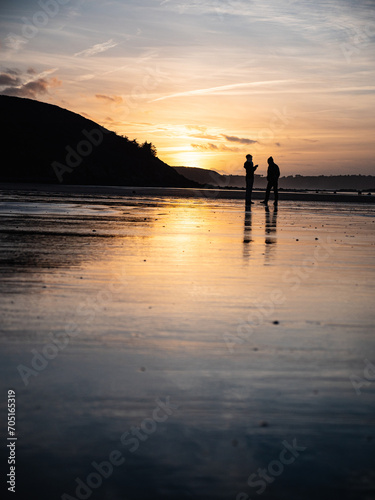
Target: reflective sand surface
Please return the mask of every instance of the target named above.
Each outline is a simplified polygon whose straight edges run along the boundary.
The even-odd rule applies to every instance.
[[[257,204],[245,215],[243,201],[145,197],[68,196],[4,193],[0,204],[1,338],[1,419],[6,422],[6,391],[11,388],[17,392],[17,492],[25,498],[32,489],[39,498],[156,499],[265,499],[372,499],[375,491],[374,456],[375,359],[374,318],[375,211],[371,206],[283,202],[277,211]],[[3,445],[1,456],[8,454]]]

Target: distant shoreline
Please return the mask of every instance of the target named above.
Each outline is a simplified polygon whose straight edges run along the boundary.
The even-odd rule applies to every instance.
[[[245,190],[239,189],[175,188],[167,187],[152,187],[110,186],[47,184],[25,183],[11,183],[0,183],[0,191],[15,191],[48,193],[117,195],[130,196],[161,196],[191,198],[222,199],[245,199]],[[317,192],[299,192],[286,190],[278,192],[280,201],[284,200],[297,201],[310,201],[352,203],[361,203],[371,204],[375,203],[375,196],[364,194],[353,194]],[[264,191],[256,190],[253,193],[253,200],[262,200],[264,197]],[[274,202],[271,198],[270,203]]]

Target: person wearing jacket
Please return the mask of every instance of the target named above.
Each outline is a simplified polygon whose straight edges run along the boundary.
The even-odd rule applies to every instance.
[[[274,191],[274,199],[275,197],[274,205],[277,206],[278,202],[278,180],[280,176],[280,170],[277,164],[275,164],[272,156],[268,158],[267,182],[267,186],[266,191],[265,200],[261,202],[267,206],[270,194],[272,187]]]
[[[246,171],[246,209],[248,209],[253,202],[251,200],[252,196],[252,192],[254,180],[254,175],[256,168],[257,170],[258,165],[253,166],[252,155],[248,154],[247,156],[246,154],[246,162],[244,163],[244,167]]]

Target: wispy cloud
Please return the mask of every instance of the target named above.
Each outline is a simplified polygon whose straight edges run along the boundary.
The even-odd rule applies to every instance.
[[[191,144],[191,147],[199,151],[206,152],[212,151],[217,152],[221,151],[222,152],[237,152],[235,153],[242,151],[242,149],[241,148],[229,147],[225,145],[221,144],[207,143],[203,143],[205,144]]]
[[[1,73],[0,76],[0,86],[3,86],[16,87],[22,84],[22,83],[19,77],[8,73]]]
[[[100,100],[104,100],[104,101],[112,103],[120,104],[124,101],[123,100],[121,96],[111,96],[103,94],[96,94],[95,97]]]
[[[188,133],[188,136],[192,138],[199,139],[213,140],[216,141],[221,139],[221,135],[216,135],[207,133],[207,127],[203,126],[191,125],[186,125],[185,127],[188,131],[192,131],[192,133]]]
[[[262,86],[266,85],[275,84],[289,83],[294,80],[272,80],[270,81],[248,82],[244,83],[230,84],[226,85],[207,88],[188,91],[173,94],[157,98],[151,101],[152,102],[160,101],[172,98],[179,97],[185,97],[201,95],[213,95],[218,93],[222,93],[234,89],[249,87],[254,86]]]
[[[88,57],[104,52],[118,45],[119,44],[112,39],[109,39],[108,41],[98,44],[96,44],[89,48],[74,54],[75,57],[79,56]]]
[[[94,74],[83,74],[85,75],[81,75],[76,78],[77,81],[86,81],[94,79],[96,75]]]
[[[194,134],[189,134],[189,138],[190,137],[197,139],[215,140],[219,140],[221,136],[217,136],[205,133],[199,134],[200,133],[196,133]]]
[[[39,95],[48,93],[48,89],[59,86],[61,85],[61,81],[54,77],[49,79],[46,77],[57,70],[55,69],[51,69],[38,74],[33,68],[29,68],[24,76],[19,70],[13,70],[1,73],[0,76],[0,87],[4,87],[0,92],[0,94],[19,97],[24,97],[34,99],[36,99]]]
[[[250,145],[258,142],[258,141],[246,138],[242,138],[234,136],[223,135],[227,141],[232,142],[234,142],[242,144]]]

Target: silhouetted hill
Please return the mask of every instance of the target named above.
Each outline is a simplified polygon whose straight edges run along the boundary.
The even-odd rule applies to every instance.
[[[370,190],[375,191],[375,176],[355,175],[307,176],[296,175],[294,176],[280,177],[279,183],[279,187],[285,189],[312,190]],[[232,187],[237,188],[245,188],[246,184],[245,176],[237,175],[222,175],[215,171],[200,168],[188,167],[174,167],[177,172],[194,181],[202,184],[228,188]],[[254,184],[254,188],[259,189],[265,189],[267,184],[266,177],[255,175]]]
[[[4,159],[0,174],[0,181],[11,182],[31,182],[103,185],[187,187],[196,187],[195,183],[178,174],[174,169],[157,158],[155,150],[151,143],[138,144],[136,140],[131,141],[103,128],[96,123],[77,114],[53,105],[28,99],[0,95],[0,112],[3,125],[2,138],[2,155]]]

